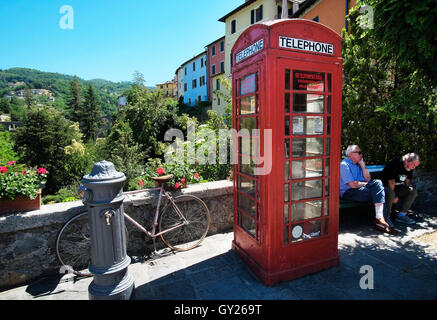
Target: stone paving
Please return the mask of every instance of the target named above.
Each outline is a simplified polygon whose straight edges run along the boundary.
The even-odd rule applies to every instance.
[[[171,253],[164,249],[161,257],[154,259],[134,259],[128,269],[135,280],[135,294],[137,300],[282,300],[333,299],[337,300],[352,299],[366,300],[371,299],[417,299],[432,300],[437,298],[437,212],[429,212],[416,217],[417,222],[414,226],[396,225],[400,235],[386,235],[374,230],[366,215],[346,212],[340,216],[339,252],[340,258],[340,266],[294,280],[267,287],[254,277],[237,255],[231,249],[233,232],[217,234],[206,238],[201,246],[188,252]],[[0,292],[0,300],[88,300],[88,287],[93,278],[78,278],[71,275],[56,275],[43,278],[28,285]],[[361,289],[360,282],[369,269],[360,273],[362,266],[371,266],[374,276],[373,289]]]

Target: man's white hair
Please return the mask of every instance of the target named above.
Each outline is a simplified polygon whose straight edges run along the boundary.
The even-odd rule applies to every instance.
[[[402,158],[403,162],[404,161],[406,160],[407,162],[420,161],[420,156],[415,153],[407,153],[409,154],[405,154]]]
[[[345,156],[349,156],[350,153],[354,151],[356,151],[354,150],[360,146],[356,145],[349,145],[346,150],[345,154],[347,155]]]

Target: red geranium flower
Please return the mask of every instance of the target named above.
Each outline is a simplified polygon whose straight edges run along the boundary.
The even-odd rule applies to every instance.
[[[183,177],[181,180],[181,183],[185,183],[186,181],[185,177],[184,179]]]
[[[199,179],[199,174],[196,172],[194,175],[195,178],[198,179]]]
[[[166,173],[164,169],[161,167],[159,167],[156,171],[157,174],[160,175],[165,174]]]
[[[10,166],[16,164],[16,161],[9,161],[8,164]]]
[[[0,173],[7,173],[8,171],[8,169],[6,167],[0,166]]]
[[[143,186],[143,180],[141,179],[139,179],[138,185],[141,186]]]
[[[179,182],[176,182],[175,186],[174,184],[174,189],[177,189],[181,186]]]
[[[41,167],[37,169],[37,173],[40,174],[47,174],[47,172],[48,172],[45,168]]]

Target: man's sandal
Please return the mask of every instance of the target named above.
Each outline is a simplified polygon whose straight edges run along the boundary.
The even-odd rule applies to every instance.
[[[388,227],[390,226],[386,226],[380,223],[376,223],[375,225],[375,229],[382,232],[387,233],[394,235],[398,234],[398,232],[393,228]]]

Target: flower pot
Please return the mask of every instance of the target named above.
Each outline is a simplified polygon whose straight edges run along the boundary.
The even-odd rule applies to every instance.
[[[18,196],[14,199],[13,200],[5,199],[0,199],[0,214],[15,212],[24,211],[36,210],[40,209],[41,203],[41,190],[39,190],[36,198],[32,200],[32,199],[21,197],[23,196]]]

